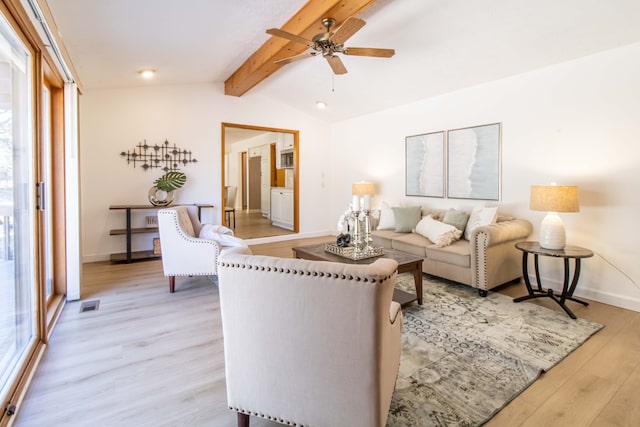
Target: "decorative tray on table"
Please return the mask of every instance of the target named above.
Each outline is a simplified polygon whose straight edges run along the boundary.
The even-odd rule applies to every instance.
[[[363,249],[359,251],[356,251],[356,247],[352,246],[341,247],[336,244],[332,243],[325,243],[325,251],[353,260],[358,260],[376,257],[384,255],[383,247],[374,247],[368,246]]]

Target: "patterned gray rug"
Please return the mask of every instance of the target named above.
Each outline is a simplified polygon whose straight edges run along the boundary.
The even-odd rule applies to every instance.
[[[515,304],[510,297],[492,292],[485,298],[479,297],[476,289],[425,276],[423,306],[415,304],[403,310],[403,345],[399,373],[386,426],[477,426],[484,423],[536,380],[541,373],[550,369],[600,329],[602,325],[581,319],[572,320],[561,310],[552,310],[526,302]],[[398,277],[397,287],[414,292],[413,275],[403,274]]]

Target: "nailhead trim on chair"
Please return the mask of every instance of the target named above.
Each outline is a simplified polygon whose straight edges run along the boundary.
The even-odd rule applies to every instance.
[[[304,425],[300,424],[287,420],[277,417],[266,414],[249,411],[242,409],[230,406],[228,406],[229,409],[238,412],[240,412],[247,415],[254,416],[274,421],[291,426],[298,427],[304,427]]]
[[[280,273],[304,275],[308,276],[331,277],[338,279],[347,280],[361,281],[365,283],[376,283],[378,279],[368,277],[364,277],[319,271],[299,270],[294,270],[286,268],[275,268],[246,264],[229,263],[222,261],[218,263],[220,267],[222,267],[254,269],[260,271],[275,272]],[[379,282],[383,282],[390,279],[390,275],[382,278]]]
[[[192,243],[200,244],[205,245],[214,245],[216,252],[216,258],[220,257],[220,247],[215,241],[202,239],[197,239],[187,234],[180,228],[179,224],[178,213],[174,210],[170,210],[162,211],[162,210],[158,212],[158,215],[167,215],[171,216],[174,220],[174,224],[179,236],[183,239]],[[165,276],[183,276],[206,275],[217,275],[216,263],[212,263],[212,268],[214,269],[209,272],[196,274],[190,273],[173,273],[165,274]]]

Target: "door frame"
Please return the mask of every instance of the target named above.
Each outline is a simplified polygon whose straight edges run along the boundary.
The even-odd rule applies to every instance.
[[[225,167],[226,146],[225,141],[227,128],[236,128],[268,132],[287,133],[292,134],[294,138],[294,145],[293,149],[294,157],[293,179],[294,207],[294,232],[299,234],[299,171],[300,167],[299,144],[299,131],[296,130],[239,124],[235,123],[221,122],[221,209],[224,207],[225,181],[226,172]],[[226,222],[224,212],[221,212],[222,224],[229,226]]]

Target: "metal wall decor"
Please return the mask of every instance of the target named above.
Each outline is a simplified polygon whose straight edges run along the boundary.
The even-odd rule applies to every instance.
[[[148,145],[144,139],[144,142],[138,143],[136,147],[130,151],[120,153],[121,156],[126,159],[127,163],[132,163],[135,168],[137,163],[145,170],[156,168],[160,168],[166,172],[178,170],[180,166],[185,166],[190,163],[196,163],[198,160],[192,157],[192,152],[178,147],[174,144],[171,146],[167,139],[161,144]]]

